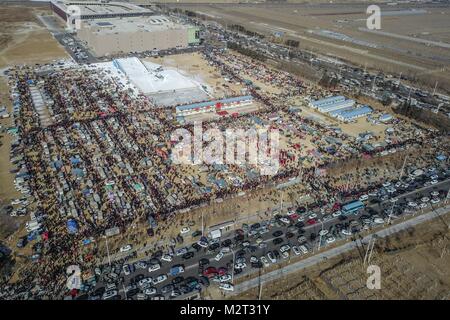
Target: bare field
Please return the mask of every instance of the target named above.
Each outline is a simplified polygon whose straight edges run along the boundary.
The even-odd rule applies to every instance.
[[[23,64],[46,63],[54,60],[68,57],[64,49],[40,23],[35,14],[51,13],[41,8],[19,6],[0,6],[0,69],[10,65]]]
[[[437,79],[444,87],[450,83],[450,73],[445,68],[450,66],[450,50],[439,45],[415,41],[415,39],[438,42],[444,42],[444,47],[450,41],[450,24],[448,17],[450,10],[449,6],[415,5],[382,6],[380,10],[386,14],[381,21],[381,31],[389,34],[374,34],[361,29],[366,27],[366,4],[354,4],[356,5],[334,4],[314,4],[310,5],[298,4],[249,4],[239,5],[226,4],[202,5],[204,4],[179,6],[184,9],[191,10],[224,24],[240,24],[251,30],[271,36],[276,32],[282,32],[282,39],[295,39],[300,41],[300,48],[314,51],[320,54],[334,56],[368,68],[381,69],[386,72],[401,73],[415,76],[432,86]],[[347,36],[347,40],[327,34],[322,31],[330,31]],[[396,36],[405,36],[410,38],[400,39]]]
[[[449,233],[450,214],[409,230],[395,234],[388,238],[378,240],[375,246],[370,264],[379,266],[381,270],[381,289],[369,290],[366,285],[368,275],[362,262],[364,250],[359,253],[355,251],[342,256],[319,264],[309,269],[292,274],[280,279],[276,283],[264,284],[261,299],[294,299],[299,300],[322,299],[444,299],[450,299],[450,271],[447,266],[450,262],[449,245]],[[254,289],[233,297],[232,299],[255,299],[258,295],[258,290]]]

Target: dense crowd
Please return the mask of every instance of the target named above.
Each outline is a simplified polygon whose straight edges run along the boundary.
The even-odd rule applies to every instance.
[[[221,74],[243,84],[248,77],[278,89],[276,93],[256,89],[252,83],[247,83],[248,90],[263,107],[258,111],[204,123],[204,130],[213,127],[223,130],[231,128],[248,129],[255,126],[255,120],[293,133],[286,148],[281,150],[282,165],[275,176],[259,175],[254,165],[205,165],[206,169],[201,171],[188,166],[172,165],[170,156],[172,144],[169,134],[182,125],[175,123],[164,109],[156,108],[149,100],[106,72],[95,68],[75,67],[49,73],[41,73],[29,68],[19,68],[10,74],[15,96],[21,107],[19,116],[15,120],[27,169],[30,174],[29,186],[36,203],[36,212],[42,216],[46,230],[50,235],[44,246],[40,260],[22,271],[20,281],[13,287],[5,287],[5,291],[16,297],[23,291],[38,297],[61,297],[65,292],[65,268],[72,263],[83,264],[84,270],[93,267],[95,261],[84,254],[81,240],[90,238],[99,239],[108,228],[119,227],[124,233],[132,222],[145,222],[150,215],[158,220],[168,219],[182,210],[206,203],[215,198],[225,198],[243,191],[251,191],[270,184],[278,184],[296,176],[315,196],[315,206],[331,204],[353,191],[363,192],[368,186],[358,182],[352,183],[351,190],[340,188],[343,179],[361,179],[353,176],[334,177],[318,173],[317,169],[328,169],[337,161],[345,162],[365,155],[374,157],[385,150],[394,149],[400,150],[409,146],[421,147],[438,135],[434,132],[423,129],[419,135],[404,122],[397,122],[394,142],[369,152],[363,150],[361,141],[333,128],[298,114],[292,115],[286,102],[292,97],[302,96],[308,88],[300,79],[288,73],[270,68],[258,61],[217,50],[203,52],[204,56]],[[44,129],[40,125],[40,117],[34,112],[30,88],[31,84],[39,89],[46,101],[53,123]],[[315,153],[304,154],[291,148],[306,135],[312,135],[311,142],[316,148]],[[69,233],[66,225],[67,219],[75,219],[79,227],[77,234]],[[334,145],[335,149],[332,154],[326,151],[330,143],[327,137],[338,139],[343,143]],[[271,120],[275,112],[277,120]]]

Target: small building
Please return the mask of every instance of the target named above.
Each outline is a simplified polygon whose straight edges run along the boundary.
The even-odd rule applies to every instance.
[[[365,104],[364,106],[357,108],[340,112],[336,117],[340,120],[343,121],[350,121],[361,117],[366,116],[373,112],[372,108],[366,105]]]
[[[379,116],[378,120],[383,123],[385,123],[391,121],[393,118],[394,117],[390,114],[383,114]]]
[[[347,109],[352,107],[355,103],[355,101],[351,99],[346,99],[345,97],[341,96],[336,96],[338,97],[333,97],[319,100],[311,102],[310,106],[315,109],[316,109],[320,112],[324,113],[328,113],[339,110]]]

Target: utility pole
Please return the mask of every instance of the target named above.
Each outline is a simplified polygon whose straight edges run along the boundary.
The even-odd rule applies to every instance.
[[[106,242],[106,246],[108,259],[109,266],[111,266],[111,261],[110,256],[108,242],[106,234],[104,237]]]
[[[438,83],[438,81],[436,81],[435,84],[433,92],[432,96],[433,95],[434,97]]]
[[[369,255],[368,259],[367,263],[368,262],[369,265],[370,263],[370,262],[372,254],[376,239],[374,237],[373,240]]]
[[[201,226],[202,238],[204,235],[204,208],[202,208],[201,221]]]

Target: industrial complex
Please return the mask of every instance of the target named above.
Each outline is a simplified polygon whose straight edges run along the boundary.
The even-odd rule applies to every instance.
[[[148,17],[116,18],[97,20],[83,21],[81,29],[76,32],[79,39],[85,41],[97,56],[101,56],[113,54],[121,54],[131,52],[136,52],[165,50],[175,48],[185,48],[191,45],[199,44],[200,41],[198,28],[178,23],[164,16],[152,16]]]
[[[74,25],[78,20],[80,27],[75,30],[78,38],[84,42],[93,51],[96,56],[103,56],[136,52],[155,51],[186,47],[200,44],[199,28],[178,22],[166,16],[157,15],[150,9],[143,8],[129,3],[115,2],[90,2],[52,1],[51,6],[54,13],[70,25]]]

